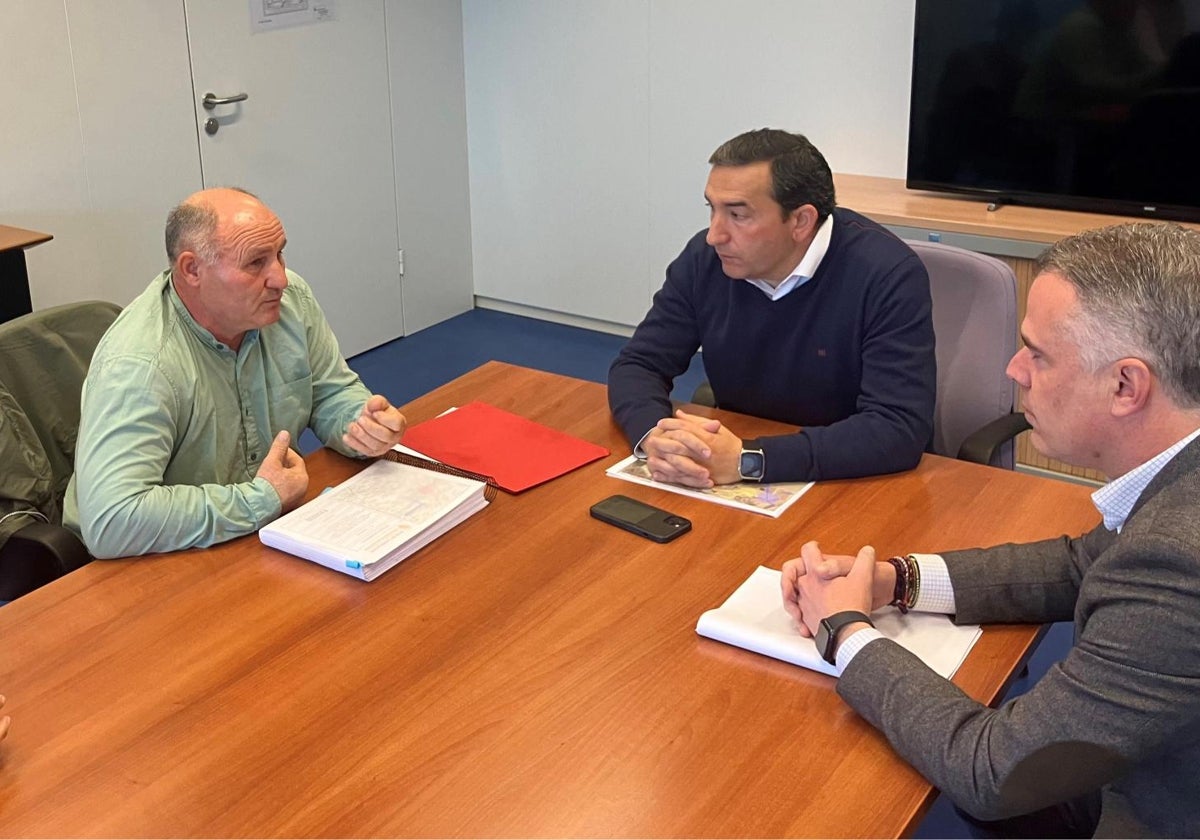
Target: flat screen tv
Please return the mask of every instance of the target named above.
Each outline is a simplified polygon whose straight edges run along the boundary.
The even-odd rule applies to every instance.
[[[997,204],[1008,202],[1158,218],[1200,221],[1200,0],[917,0],[907,172],[908,188],[975,194]]]

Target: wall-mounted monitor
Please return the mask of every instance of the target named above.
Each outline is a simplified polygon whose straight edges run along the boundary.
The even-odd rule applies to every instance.
[[[1010,202],[1160,218],[1200,220],[1200,0],[917,0],[907,174],[908,188],[970,193],[995,202]]]

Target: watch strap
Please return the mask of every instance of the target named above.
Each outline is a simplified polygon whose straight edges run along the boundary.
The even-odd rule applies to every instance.
[[[821,620],[816,639],[818,650],[824,660],[832,665],[836,664],[837,637],[841,630],[847,625],[858,622],[862,622],[874,627],[874,623],[867,614],[856,610],[847,610],[836,613]]]

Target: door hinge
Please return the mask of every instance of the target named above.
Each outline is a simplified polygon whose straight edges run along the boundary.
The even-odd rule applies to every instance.
[[[404,253],[404,249],[398,249],[398,261],[399,273],[402,278],[405,273]]]

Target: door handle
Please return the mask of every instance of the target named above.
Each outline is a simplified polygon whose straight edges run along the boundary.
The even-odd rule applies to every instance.
[[[202,103],[203,107],[207,110],[213,110],[216,106],[236,103],[244,101],[248,99],[248,93],[240,93],[232,96],[222,97],[218,97],[213,93],[209,92],[205,94]]]

